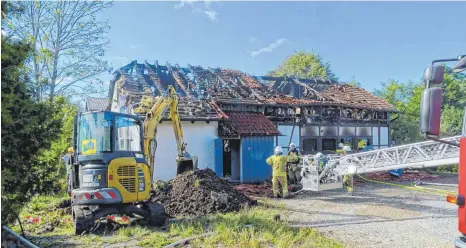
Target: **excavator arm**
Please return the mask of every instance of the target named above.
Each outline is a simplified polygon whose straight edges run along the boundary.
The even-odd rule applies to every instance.
[[[170,113],[169,117],[172,121],[177,147],[177,155],[176,159],[177,165],[177,175],[194,169],[194,163],[192,158],[187,156],[186,145],[184,142],[183,135],[178,109],[179,98],[173,86],[168,86],[167,94],[160,97],[158,99],[149,112],[148,112],[144,121],[144,153],[150,168],[151,174],[153,177],[154,169],[154,160],[157,143],[156,142],[156,137],[157,127],[167,110],[170,109]]]

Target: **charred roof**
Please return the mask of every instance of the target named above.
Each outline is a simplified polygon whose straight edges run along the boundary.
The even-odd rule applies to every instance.
[[[204,68],[200,66],[187,65],[187,67],[181,67],[177,64],[173,65],[167,63],[161,66],[157,61],[151,64],[146,61],[142,64],[134,61],[116,70],[115,76],[110,85],[110,98],[113,98],[114,86],[127,97],[126,104],[130,103],[138,107],[141,103],[143,97],[156,97],[164,94],[169,84],[174,86],[181,99],[180,105],[191,106],[191,110],[186,110],[191,116],[201,112],[212,118],[224,118],[224,113],[218,108],[216,104],[237,104],[297,106],[328,105],[367,109],[390,112],[396,111],[392,105],[371,93],[359,87],[318,78],[304,79],[285,77],[253,76],[237,70],[218,68]]]

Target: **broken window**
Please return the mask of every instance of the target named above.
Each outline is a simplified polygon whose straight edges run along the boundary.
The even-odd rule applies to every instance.
[[[336,151],[337,146],[335,138],[326,138],[322,139],[322,151]]]
[[[317,151],[318,150],[317,145],[317,139],[303,139],[303,150],[305,154],[313,153]]]

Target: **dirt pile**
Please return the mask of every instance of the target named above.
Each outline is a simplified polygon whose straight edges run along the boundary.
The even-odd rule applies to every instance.
[[[166,183],[160,182],[156,182],[156,187],[153,193],[152,201],[160,203],[165,206],[166,212],[172,216],[199,216],[213,213],[237,211],[244,207],[257,204],[257,202],[240,193],[231,187],[226,180],[218,178],[212,170],[208,169],[204,169],[181,175]]]

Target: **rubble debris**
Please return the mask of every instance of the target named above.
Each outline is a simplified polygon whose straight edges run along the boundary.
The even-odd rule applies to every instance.
[[[250,197],[267,197],[271,198],[273,197],[272,184],[270,181],[265,181],[264,183],[258,184],[241,184],[234,186],[234,189]],[[288,188],[289,192],[294,192],[298,191],[302,189],[302,185],[288,185]],[[280,193],[281,191],[281,185],[280,187]]]
[[[47,224],[45,225],[37,231],[37,234],[40,235],[46,233],[55,231],[54,230],[54,226],[51,224]]]
[[[227,181],[217,177],[215,173],[210,169],[197,170],[190,173],[179,175],[174,179],[166,183],[157,182],[153,194],[152,201],[161,203],[164,206],[167,213],[172,216],[200,216],[220,212],[222,213],[236,211],[248,206],[256,205],[257,202],[240,193],[230,186]]]
[[[266,181],[265,183],[259,184],[241,184],[234,186],[234,189],[250,197],[268,197],[272,198],[273,197],[272,186],[270,182]]]
[[[124,225],[118,222],[117,222],[113,216],[108,216],[95,221],[94,225],[89,231],[89,233],[97,234],[104,233],[112,232],[117,230]]]

